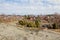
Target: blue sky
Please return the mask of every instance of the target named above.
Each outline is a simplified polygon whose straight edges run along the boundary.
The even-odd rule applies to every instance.
[[[0,0],[0,15],[1,13],[10,14],[18,14],[23,15],[28,14],[32,14],[36,15],[41,14],[51,14],[55,12],[56,12],[60,13],[60,0]]]

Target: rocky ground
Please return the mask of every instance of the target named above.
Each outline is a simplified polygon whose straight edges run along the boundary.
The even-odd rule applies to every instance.
[[[55,32],[53,32],[49,30],[41,30],[37,32],[36,31],[32,31],[25,29],[21,29],[23,28],[16,27],[16,25],[9,24],[1,23],[0,26],[0,40],[60,40],[60,34]]]

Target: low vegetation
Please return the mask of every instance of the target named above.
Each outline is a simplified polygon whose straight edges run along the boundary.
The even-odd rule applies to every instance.
[[[37,27],[37,29],[40,25],[40,22],[37,20],[33,21],[21,20],[18,22],[20,26],[21,25],[28,27],[35,27],[33,28]]]
[[[21,15],[0,15],[0,23],[9,23],[9,22],[15,22],[15,21],[18,21],[19,25],[24,26],[24,27],[34,27],[35,28],[36,27],[36,28],[39,28],[41,26],[41,27],[45,27],[49,29],[60,29],[60,15],[57,14],[53,14],[53,15],[38,15],[38,16],[34,16],[34,15],[25,15],[25,16],[21,16]],[[19,21],[18,20],[19,20]],[[41,25],[42,25],[42,26]]]
[[[18,23],[21,25],[26,25],[28,23],[24,20],[20,20]]]

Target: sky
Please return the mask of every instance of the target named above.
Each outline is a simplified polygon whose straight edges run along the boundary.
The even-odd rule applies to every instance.
[[[33,15],[31,14],[35,15],[46,14],[54,14],[52,13],[56,12],[60,13],[60,0],[0,0],[0,14],[12,14],[25,15],[30,14]]]

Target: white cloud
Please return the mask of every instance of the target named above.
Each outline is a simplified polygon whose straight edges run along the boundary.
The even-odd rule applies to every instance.
[[[60,4],[60,0],[46,0],[49,2],[55,4]]]
[[[60,4],[60,0],[43,0],[43,1],[45,1],[45,2],[48,1],[48,3],[45,4],[43,3],[42,3],[42,0],[25,0],[26,3],[27,1],[31,3],[25,4],[24,3],[23,4],[22,3],[20,4],[20,3],[13,2],[13,3],[6,3],[6,2],[2,2],[2,3],[0,3],[0,13],[11,13],[12,14],[12,13],[18,13],[19,14],[20,13],[20,14],[39,14],[42,13],[43,14],[53,13],[53,12],[60,12],[59,10],[60,10],[60,5],[58,5],[58,4]],[[57,4],[57,5],[50,5],[50,4],[48,4],[48,3]],[[23,0],[21,0],[21,2],[23,2]],[[20,0],[17,0],[17,1],[20,1]],[[47,6],[46,4],[48,4]],[[23,5],[24,4],[24,5]]]
[[[1,11],[0,12],[7,13],[21,13],[26,14],[24,13],[31,14],[33,13],[34,15],[36,11],[37,15],[42,9],[42,11],[46,8],[42,6],[37,5],[39,6],[34,5],[28,6],[23,6],[12,4],[7,3],[3,3],[1,4],[0,5],[0,9]]]

